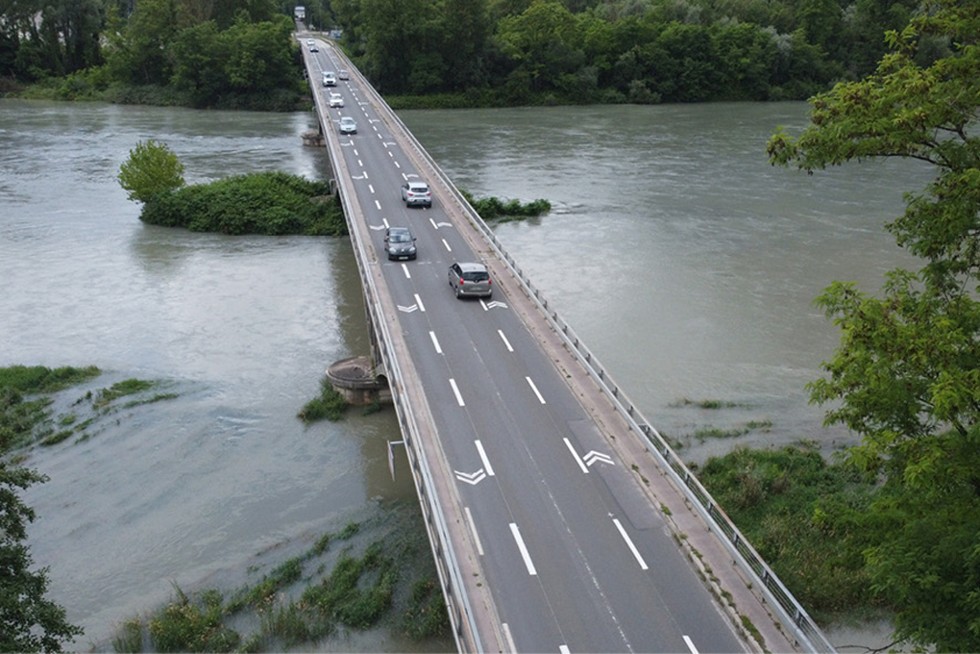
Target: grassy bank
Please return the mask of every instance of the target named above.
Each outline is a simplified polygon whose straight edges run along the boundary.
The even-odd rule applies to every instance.
[[[789,589],[818,621],[825,624],[842,616],[855,617],[882,609],[883,601],[873,594],[862,553],[880,537],[866,509],[878,491],[877,485],[844,464],[827,462],[811,443],[774,450],[754,450],[740,448],[723,457],[710,458],[696,475]]]

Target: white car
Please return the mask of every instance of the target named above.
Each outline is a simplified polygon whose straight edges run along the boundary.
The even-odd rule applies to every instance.
[[[329,98],[329,107],[333,108],[338,107],[343,107],[344,103],[342,95],[339,93],[330,93]]]
[[[345,116],[340,119],[339,126],[339,130],[341,134],[357,134],[357,125],[353,118],[349,116]]]
[[[322,76],[322,86],[327,87],[336,86],[337,84],[336,74],[332,71],[323,71]]]

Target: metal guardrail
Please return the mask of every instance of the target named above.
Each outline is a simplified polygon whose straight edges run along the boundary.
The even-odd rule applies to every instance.
[[[418,154],[452,194],[470,221],[492,246],[495,253],[506,265],[576,358],[634,432],[641,435],[645,448],[655,456],[678,486],[684,489],[687,497],[705,521],[715,528],[727,550],[759,587],[771,605],[777,608],[784,624],[792,628],[797,640],[806,651],[832,653],[836,650],[806,611],[719,506],[662,436],[639,411],[573,330],[558,314],[504,248],[488,225],[481,218],[396,114],[370,84],[365,84],[364,90],[372,95],[377,107],[384,110],[387,118],[402,129]],[[376,321],[375,325],[383,325],[383,321]]]
[[[398,361],[391,351],[393,340],[383,315],[381,297],[374,280],[368,269],[369,256],[365,247],[365,237],[360,227],[363,221],[354,219],[362,216],[359,206],[353,204],[346,183],[351,179],[332,126],[327,124],[325,138],[334,172],[342,180],[337,184],[355,252],[359,274],[365,294],[365,302],[371,324],[378,333],[378,352],[387,373],[397,416],[402,430],[423,515],[438,574],[447,605],[453,633],[459,650],[482,652],[482,643],[474,615],[466,593],[462,574],[452,546],[445,514],[437,494],[429,491],[436,487],[428,463],[420,424],[411,403],[405,401],[406,380]],[[323,117],[329,116],[312,75],[310,83],[322,128]]]

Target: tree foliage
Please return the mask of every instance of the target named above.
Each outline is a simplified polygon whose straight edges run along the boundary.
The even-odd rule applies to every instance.
[[[63,641],[70,641],[82,633],[82,629],[67,622],[64,609],[45,597],[48,584],[47,569],[31,570],[32,560],[29,549],[24,542],[27,537],[27,525],[35,519],[35,512],[20,499],[18,493],[38,482],[43,482],[48,479],[35,471],[20,467],[10,467],[0,460],[0,581],[0,625],[0,652],[62,652]]]
[[[178,189],[184,185],[183,172],[183,165],[176,156],[166,145],[152,140],[142,141],[130,152],[129,158],[121,165],[118,177],[120,184],[128,193],[128,199],[146,203],[159,195],[167,194]]]
[[[901,32],[888,33],[889,51],[881,60],[875,73],[860,81],[843,83],[812,99],[811,125],[797,139],[778,131],[767,145],[773,163],[797,165],[808,172],[866,158],[904,157],[930,165],[936,175],[924,190],[906,194],[906,212],[886,226],[900,244],[923,261],[919,271],[891,271],[879,296],[866,295],[850,283],[834,283],[817,301],[842,330],[842,340],[833,358],[824,365],[828,376],[810,384],[812,400],[832,405],[826,420],[842,423],[862,436],[862,442],[848,452],[851,461],[863,469],[884,475],[885,487],[875,509],[890,517],[891,536],[866,554],[874,588],[896,604],[898,636],[945,651],[980,651],[980,347],[980,135],[977,128],[980,117],[980,4],[961,0],[928,0],[920,13]]]

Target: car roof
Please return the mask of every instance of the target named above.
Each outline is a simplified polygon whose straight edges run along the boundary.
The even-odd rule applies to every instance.
[[[428,187],[428,183],[421,181],[408,181],[407,184],[410,187]]]
[[[354,122],[353,118],[349,116],[344,116],[340,118],[341,122]]]
[[[396,226],[397,227],[389,227],[387,230],[388,233],[411,233],[409,228]]]
[[[456,262],[456,264],[463,272],[486,271],[487,267],[483,264],[474,262]]]

